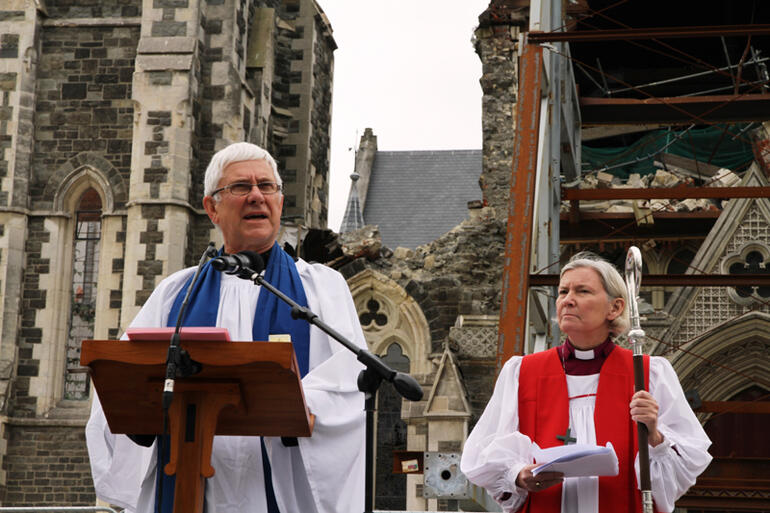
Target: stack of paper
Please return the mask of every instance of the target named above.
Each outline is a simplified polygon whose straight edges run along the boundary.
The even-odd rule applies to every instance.
[[[541,449],[535,444],[533,449],[534,461],[540,465],[533,469],[533,475],[537,475],[542,472],[562,472],[565,477],[592,476],[613,476],[618,474],[618,457],[609,441],[605,447],[585,444],[562,445],[545,449]]]

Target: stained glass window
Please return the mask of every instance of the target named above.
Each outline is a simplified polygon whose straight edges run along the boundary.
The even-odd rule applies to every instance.
[[[97,192],[90,187],[81,197],[75,213],[75,226],[73,244],[73,264],[72,271],[70,320],[68,330],[66,358],[67,371],[65,375],[64,399],[77,400],[87,400],[89,393],[88,375],[77,371],[80,367],[80,345],[83,339],[93,339],[96,304],[96,294],[101,233],[101,201]]]

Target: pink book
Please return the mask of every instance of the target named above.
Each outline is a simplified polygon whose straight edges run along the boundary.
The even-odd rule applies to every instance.
[[[230,341],[229,333],[226,328],[216,327],[183,327],[180,331],[180,337],[181,341],[219,341],[226,342]],[[164,328],[127,328],[126,333],[129,340],[134,341],[170,340],[175,330],[172,326]]]

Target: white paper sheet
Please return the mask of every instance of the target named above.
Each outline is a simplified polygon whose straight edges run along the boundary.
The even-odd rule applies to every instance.
[[[565,477],[592,476],[613,476],[618,474],[618,459],[612,445],[609,441],[605,447],[593,445],[579,444],[557,446],[541,450],[536,444],[533,450],[535,461],[540,465],[532,470],[534,476],[542,472],[563,472]]]

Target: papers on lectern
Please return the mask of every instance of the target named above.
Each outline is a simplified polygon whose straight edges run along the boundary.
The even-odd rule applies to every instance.
[[[228,330],[226,328],[214,327],[184,327],[180,329],[180,340],[185,341],[201,340],[204,341],[230,341]],[[137,341],[169,340],[176,329],[169,327],[167,328],[128,328],[125,333],[130,341]]]

